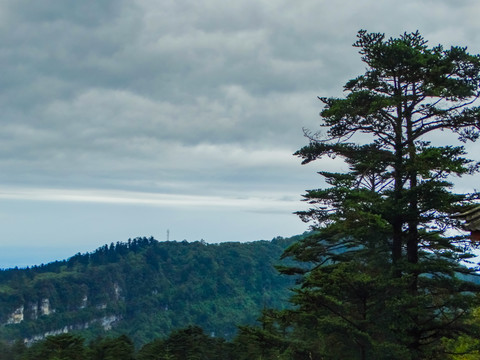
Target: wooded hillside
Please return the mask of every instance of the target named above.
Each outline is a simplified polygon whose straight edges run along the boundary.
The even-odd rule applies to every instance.
[[[230,338],[236,333],[238,324],[252,324],[260,315],[262,308],[282,308],[288,306],[289,290],[293,283],[293,279],[278,274],[274,267],[286,247],[302,236],[286,239],[276,238],[271,241],[258,241],[247,243],[234,243],[208,244],[202,241],[191,242],[159,242],[152,238],[139,238],[123,243],[106,245],[91,253],[76,255],[66,260],[25,269],[0,270],[0,338],[4,340],[24,339],[38,340],[47,335],[54,335],[64,332],[79,331],[87,340],[107,333],[112,336],[126,334],[138,345],[169,334],[173,330],[195,324],[203,328],[207,334]]]

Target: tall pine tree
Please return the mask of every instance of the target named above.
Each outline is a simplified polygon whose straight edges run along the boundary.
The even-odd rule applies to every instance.
[[[361,30],[355,43],[367,68],[365,74],[346,82],[344,98],[320,98],[324,105],[321,126],[326,132],[306,133],[310,143],[295,153],[306,163],[329,156],[343,159],[348,168],[345,172],[320,171],[328,187],[308,191],[304,196],[312,208],[297,214],[315,230],[310,237],[291,246],[284,255],[306,264],[298,267],[282,268],[283,273],[302,275],[301,286],[296,289],[292,301],[297,307],[289,313],[291,333],[290,357],[298,349],[312,358],[389,359],[428,359],[445,358],[444,340],[475,331],[473,323],[467,321],[477,298],[478,289],[465,275],[473,276],[473,269],[464,265],[471,257],[472,244],[468,238],[455,231],[459,224],[452,214],[473,204],[478,194],[454,194],[450,177],[475,174],[479,165],[465,157],[465,150],[461,143],[438,145],[438,134],[451,133],[452,142],[476,141],[480,134],[480,108],[475,104],[480,94],[480,56],[470,54],[462,46],[445,49],[441,45],[431,48],[418,32],[404,34],[397,38],[386,39],[384,35]]]

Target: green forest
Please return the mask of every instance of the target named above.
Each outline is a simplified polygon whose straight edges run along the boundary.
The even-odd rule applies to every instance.
[[[480,56],[470,54],[465,47],[430,46],[419,32],[405,33],[396,38],[360,30],[353,46],[358,49],[366,72],[345,83],[343,97],[319,97],[323,107],[319,131],[304,130],[308,143],[294,154],[306,165],[328,157],[343,161],[344,167],[337,172],[319,169],[324,184],[303,194],[309,209],[296,213],[311,228],[300,237],[245,244],[159,243],[151,239],[137,239],[124,244],[106,246],[91,254],[73,256],[69,260],[29,269],[1,271],[0,285],[3,352],[5,359],[264,359],[302,360],[347,359],[403,360],[440,359],[468,360],[480,358],[480,286],[476,256],[479,244],[466,228],[463,214],[479,208],[480,192],[457,193],[454,178],[479,175],[480,163],[469,159],[465,145],[480,138]],[[54,327],[88,323],[78,332],[57,333],[29,344],[20,339],[50,330]],[[452,144],[445,144],[441,132],[449,134]],[[113,329],[105,332],[109,318]]]
[[[256,241],[248,243],[232,243],[210,244],[200,241],[189,243],[185,241],[159,242],[152,238],[137,238],[124,243],[106,245],[91,253],[75,255],[67,260],[24,269],[11,269],[0,271],[0,322],[5,325],[0,328],[0,338],[9,341],[20,339],[34,340],[42,334],[57,334],[65,329],[79,332],[88,339],[104,335],[128,335],[138,346],[156,338],[168,335],[172,330],[195,324],[202,327],[207,333],[230,339],[237,333],[237,324],[253,324],[263,308],[281,308],[286,306],[289,294],[288,290],[295,282],[287,276],[279,276],[274,266],[281,263],[279,258],[286,247],[303,236],[288,239],[276,238],[271,241]],[[15,316],[20,317],[21,321],[14,321]]]

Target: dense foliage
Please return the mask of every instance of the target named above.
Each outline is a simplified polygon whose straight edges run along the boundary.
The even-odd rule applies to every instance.
[[[479,300],[479,288],[472,279],[477,269],[464,265],[473,257],[472,250],[476,245],[456,230],[460,224],[451,215],[475,204],[479,194],[453,194],[450,177],[474,174],[478,171],[478,164],[464,157],[466,149],[437,140],[441,131],[457,134],[460,141],[475,141],[480,135],[480,109],[475,103],[480,95],[480,56],[468,54],[465,48],[455,47],[445,50],[441,45],[431,48],[418,32],[387,39],[383,34],[360,31],[356,43],[367,69],[365,74],[346,82],[346,98],[319,98],[325,106],[321,114],[324,133],[306,133],[310,143],[296,153],[305,164],[327,156],[342,158],[348,170],[343,172],[320,171],[328,187],[308,191],[304,198],[312,205],[311,210],[299,212],[301,219],[312,224],[313,234],[288,248],[284,255],[305,263],[308,268],[284,267],[282,273],[303,275],[301,287],[297,288],[291,300],[295,307],[291,310],[267,314],[269,327],[244,329],[243,335],[254,340],[269,353],[267,359],[444,359],[457,350],[460,336],[469,337],[479,334],[479,323],[471,320]]]
[[[238,324],[253,324],[263,307],[281,308],[286,306],[292,279],[279,276],[274,267],[284,249],[299,237],[288,239],[276,238],[271,241],[257,241],[249,243],[236,243],[208,244],[202,241],[192,242],[159,242],[151,238],[140,238],[121,243],[106,245],[92,253],[78,254],[67,260],[25,269],[0,270],[0,339],[9,340],[20,339],[41,339],[44,334],[57,334],[64,331],[80,331],[88,339],[105,334],[108,329],[111,336],[126,334],[138,345],[159,337],[164,337],[173,330],[193,324],[201,326],[210,334],[230,338],[236,334]],[[23,320],[16,324],[7,324],[16,311],[21,314]]]
[[[198,360],[202,359],[215,360],[238,360],[238,348],[234,343],[226,341],[220,338],[214,338],[206,335],[200,327],[190,326],[185,328],[174,331],[167,338],[157,339],[136,350],[132,341],[128,336],[123,335],[115,337],[100,337],[88,342],[81,336],[72,334],[64,334],[48,337],[44,340],[38,342],[29,347],[20,342],[10,345],[0,342],[0,359],[5,360]]]

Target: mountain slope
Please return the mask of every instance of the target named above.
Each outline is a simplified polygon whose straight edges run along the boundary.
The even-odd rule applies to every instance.
[[[89,339],[109,331],[111,335],[128,334],[138,345],[168,334],[173,330],[193,324],[202,327],[208,333],[228,338],[234,335],[237,325],[253,323],[263,308],[278,308],[287,306],[288,288],[292,286],[292,279],[278,274],[274,267],[283,251],[287,246],[302,236],[287,239],[276,238],[271,241],[257,241],[249,243],[235,243],[207,244],[203,242],[159,242],[152,238],[140,238],[102,247],[92,253],[78,254],[65,261],[59,261],[36,268],[0,270],[0,339],[11,340],[20,338],[32,340],[39,339],[46,335],[77,330]]]

